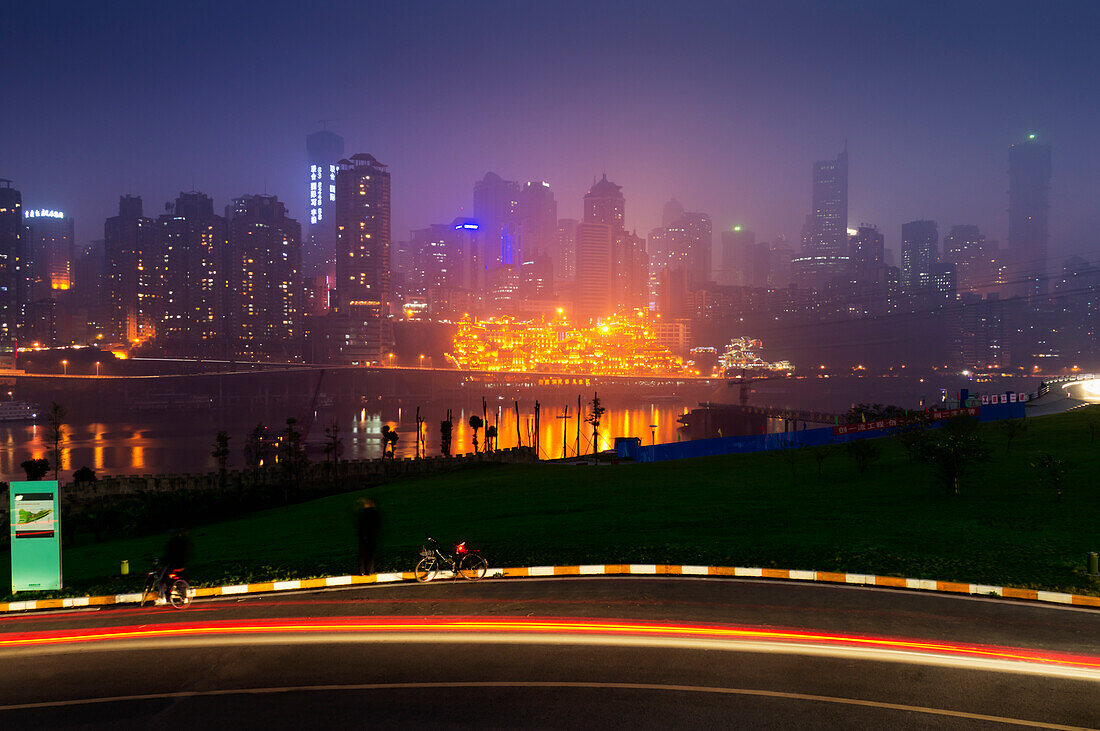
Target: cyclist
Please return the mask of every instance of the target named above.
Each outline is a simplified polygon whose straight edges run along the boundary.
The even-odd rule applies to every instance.
[[[169,572],[173,570],[183,570],[187,565],[191,548],[191,541],[187,531],[181,530],[172,534],[166,543],[164,564],[157,578],[158,604],[163,604],[167,599],[167,588],[166,579]]]

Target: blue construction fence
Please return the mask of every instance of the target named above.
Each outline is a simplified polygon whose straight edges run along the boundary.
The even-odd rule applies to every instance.
[[[797,447],[844,443],[859,439],[889,436],[892,430],[887,428],[841,434],[836,434],[832,426],[797,431],[746,436],[724,437],[647,445],[643,445],[637,437],[620,437],[615,440],[615,449],[618,459],[630,459],[640,462],[664,461],[716,455],[756,452]],[[1014,418],[1024,418],[1026,405],[1022,402],[979,406],[978,421],[983,422]]]

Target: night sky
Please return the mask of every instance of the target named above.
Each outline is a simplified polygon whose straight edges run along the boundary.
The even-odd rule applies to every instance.
[[[156,215],[179,190],[204,190],[221,209],[233,195],[268,191],[285,200],[293,216],[306,219],[305,136],[323,120],[346,139],[348,154],[365,150],[392,167],[395,241],[413,228],[448,221],[471,203],[472,183],[490,169],[508,178],[548,180],[555,191],[561,216],[579,217],[583,192],[602,171],[625,189],[628,225],[644,235],[660,221],[661,206],[671,196],[712,215],[717,229],[743,223],[764,239],[783,234],[796,240],[809,205],[811,163],[835,155],[848,139],[851,163],[850,224],[877,222],[896,251],[902,221],[933,217],[944,234],[952,224],[975,223],[991,238],[1006,240],[1007,146],[1033,132],[1053,144],[1052,253],[1100,257],[1100,47],[1098,2],[631,2],[181,2],[7,2],[0,31],[3,112],[0,116],[0,177],[14,179],[27,207],[59,208],[75,214],[78,242],[100,237],[121,193],[142,195],[147,215]]]

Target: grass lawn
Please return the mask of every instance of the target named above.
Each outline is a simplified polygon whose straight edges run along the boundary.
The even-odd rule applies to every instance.
[[[948,496],[933,484],[930,466],[911,462],[894,439],[877,440],[884,452],[861,480],[853,460],[838,446],[824,462],[821,477],[811,456],[802,455],[793,478],[788,463],[775,453],[724,456],[642,465],[575,467],[549,464],[486,466],[435,477],[416,478],[193,528],[195,551],[187,577],[200,585],[350,573],[356,569],[353,505],[365,493],[377,500],[384,520],[379,569],[411,571],[426,532],[445,542],[463,537],[484,551],[492,566],[594,563],[669,563],[755,566],[859,572],[1100,594],[1100,582],[1084,575],[1086,552],[1100,550],[1100,434],[1092,445],[1087,422],[1100,420],[1100,406],[1030,420],[1007,452],[1002,428],[996,422],[982,426],[982,437],[994,448],[992,461],[965,477],[960,496]],[[64,553],[66,594],[139,589],[144,571],[142,556],[161,552],[164,535],[77,545]],[[1030,464],[1042,451],[1066,461],[1068,469],[1060,503]],[[137,574],[126,582],[112,578],[124,557]],[[0,586],[9,586],[9,560],[3,559]]]

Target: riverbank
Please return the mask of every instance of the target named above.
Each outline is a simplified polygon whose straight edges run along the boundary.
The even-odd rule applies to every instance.
[[[1086,552],[1100,550],[1100,488],[1092,477],[1100,468],[1100,452],[1088,424],[1100,421],[1100,405],[1027,420],[1028,430],[1008,444],[1005,429],[997,423],[983,425],[980,434],[993,451],[992,460],[964,478],[961,495],[949,496],[935,486],[930,466],[911,462],[896,439],[881,439],[882,455],[862,477],[842,446],[827,447],[819,477],[817,459],[807,450],[790,463],[787,452],[720,456],[653,464],[626,464],[596,468],[549,464],[484,466],[436,477],[413,478],[193,528],[195,553],[187,574],[199,586],[346,574],[355,567],[354,504],[364,494],[376,499],[383,514],[383,529],[378,564],[380,570],[411,570],[426,532],[444,541],[464,539],[481,548],[496,566],[608,563],[645,563],[772,567],[901,576],[1100,595],[1100,582],[1084,574]],[[126,559],[140,573],[142,556],[161,552],[165,535],[80,545],[65,551],[64,575],[71,593],[113,593],[140,589],[141,575],[117,580],[119,559]],[[1033,465],[1043,453],[1067,464],[1060,501]],[[0,581],[7,583],[7,558],[1,558]]]

